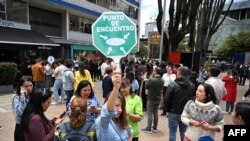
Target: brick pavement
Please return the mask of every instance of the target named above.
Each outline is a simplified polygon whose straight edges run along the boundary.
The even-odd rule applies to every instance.
[[[1,141],[13,141],[13,135],[14,131],[15,123],[12,111],[11,110],[11,100],[12,94],[6,94],[4,95],[0,95],[0,124],[2,127],[0,130],[0,135]],[[157,133],[149,134],[142,132],[140,134],[140,141],[159,141],[168,140],[168,132],[167,121],[167,117],[163,116],[160,116],[161,111],[159,109],[159,124]],[[65,105],[63,104],[60,104],[56,105],[52,105],[46,112],[46,117],[51,118],[56,115],[60,114],[64,109],[65,111]],[[95,82],[95,86],[94,90],[101,102],[103,102],[102,95],[101,84],[100,80],[99,82]],[[247,81],[246,86],[238,86],[238,88],[237,101],[241,100],[241,98],[246,90],[248,89],[248,83]],[[141,122],[140,120],[139,127],[140,128],[144,128],[147,124],[146,125],[147,119],[146,115]],[[225,115],[225,123],[227,124],[231,124],[231,120],[229,115]],[[217,140],[219,141],[223,135],[223,131],[222,133],[217,134],[216,139]],[[224,111],[225,109],[225,102],[221,102],[220,106],[221,106]],[[179,141],[179,133],[177,136],[177,141]]]

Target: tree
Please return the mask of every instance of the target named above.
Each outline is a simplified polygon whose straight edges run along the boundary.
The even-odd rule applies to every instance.
[[[135,54],[137,58],[138,57],[143,58],[144,57],[148,57],[149,50],[148,47],[147,47],[143,44],[141,43],[140,45],[139,52],[138,52]]]
[[[168,55],[169,48],[170,46],[172,51],[176,51],[178,47],[178,45],[184,38],[186,34],[190,33],[191,29],[194,30],[195,28],[195,24],[196,20],[197,10],[201,2],[200,0],[170,0],[169,13],[170,18],[168,28],[168,36],[167,37],[167,33],[164,32],[163,39],[163,54],[167,54]],[[161,34],[162,24],[162,19],[163,13],[162,4],[161,0],[158,0],[158,5],[159,13],[156,20],[158,32]]]
[[[221,14],[223,9],[226,2],[226,0],[203,0],[199,8],[198,13],[197,35],[196,46],[196,51],[206,52],[208,49],[209,43],[213,34],[214,34],[223,22],[225,19],[227,15],[227,12],[226,14],[222,16]],[[234,0],[231,0],[227,10],[228,12]]]
[[[170,0],[169,11],[169,15],[170,19],[169,21],[168,32],[169,37],[164,31],[163,38],[163,54],[168,54],[169,47],[171,47],[171,50],[174,51],[178,48],[178,44],[183,40],[186,34],[190,33],[189,41],[188,46],[192,52],[196,45],[196,51],[200,51],[205,52],[208,48],[209,42],[212,36],[217,30],[224,20],[226,15],[219,21],[223,9],[225,4],[226,0]],[[158,7],[159,13],[156,20],[158,32],[161,34],[162,24],[163,9],[162,8],[162,0],[158,0]],[[227,11],[229,10],[234,0],[230,0],[232,1],[228,7]]]
[[[216,52],[219,57],[230,58],[232,58],[235,52],[243,52],[250,51],[250,32],[240,32],[236,35],[235,35],[228,37],[221,47],[220,46]]]

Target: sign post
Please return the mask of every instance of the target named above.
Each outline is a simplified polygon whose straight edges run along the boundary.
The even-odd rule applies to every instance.
[[[92,26],[92,35],[93,45],[108,58],[112,58],[115,62],[119,64],[121,58],[126,56],[133,48],[137,43],[137,31],[135,23],[127,17],[124,13],[120,12],[104,12],[95,22]]]

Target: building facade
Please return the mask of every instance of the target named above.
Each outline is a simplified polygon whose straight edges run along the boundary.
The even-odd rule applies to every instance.
[[[86,58],[102,57],[101,53],[92,45],[92,37],[91,26],[102,13],[108,11],[119,11],[123,12],[134,21],[139,29],[140,5],[140,1],[136,0],[58,0],[0,0],[0,53],[1,51],[0,61],[13,61],[21,65],[23,61],[23,57],[28,57],[32,59],[39,57],[41,57],[46,60],[48,56],[54,56],[54,58],[69,58],[74,59],[79,52],[86,54]]]
[[[228,15],[225,20],[222,24],[218,29],[216,33],[212,36],[209,46],[209,50],[215,50],[220,47],[221,47],[228,37],[234,35],[238,34],[240,32],[250,32],[250,1],[243,1],[241,2],[237,2],[233,3],[228,13]],[[225,14],[227,9],[229,5],[227,3],[225,6],[222,14]]]

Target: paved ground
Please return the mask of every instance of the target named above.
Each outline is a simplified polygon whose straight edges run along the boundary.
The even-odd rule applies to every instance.
[[[12,94],[3,94],[5,95],[0,95],[0,124],[2,127],[0,130],[0,135],[1,141],[13,141],[13,136],[15,124],[15,122],[11,108],[11,100]],[[168,132],[167,121],[167,117],[160,116],[159,120],[158,132],[151,134],[149,134],[141,132],[140,135],[140,141],[161,141],[168,140]],[[65,106],[64,104],[60,104],[58,105],[52,105],[46,112],[46,116],[50,118],[61,113],[64,109],[65,111]],[[246,90],[248,89],[248,81],[245,86],[238,86],[238,88],[237,101],[241,100],[241,98]],[[101,82],[95,82],[95,89],[94,87],[95,92],[101,101],[103,102],[103,100],[101,97],[102,93],[101,86]],[[146,125],[147,119],[146,115],[143,120],[139,123],[140,128],[144,128]],[[225,115],[225,123],[227,124],[231,124],[231,120],[229,115]],[[216,135],[216,140],[220,141],[222,136],[223,136],[223,132],[220,133]],[[224,111],[225,109],[225,102],[223,102],[219,105],[221,106]],[[177,136],[177,140],[179,141],[180,140],[178,135]],[[159,115],[160,115],[161,111],[159,109]]]

